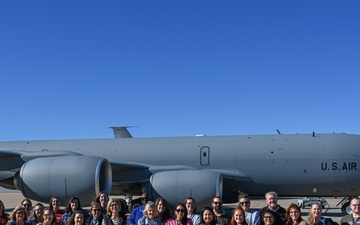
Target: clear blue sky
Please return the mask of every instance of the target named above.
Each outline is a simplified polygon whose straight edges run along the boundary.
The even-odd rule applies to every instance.
[[[1,0],[0,8],[0,140],[47,139],[113,137],[109,126],[130,125],[140,126],[130,130],[134,137],[141,137],[244,134],[275,134],[278,128],[282,133],[341,132],[360,134],[360,0],[348,0],[339,1],[325,0],[269,0],[263,1],[235,0],[147,0],[85,1],[77,0],[25,1]]]

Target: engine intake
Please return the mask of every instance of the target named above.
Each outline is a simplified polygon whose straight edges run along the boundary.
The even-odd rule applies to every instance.
[[[89,205],[94,198],[100,191],[104,191],[109,194],[112,186],[112,173],[109,161],[103,158],[88,156],[63,156],[59,157],[36,158],[24,164],[21,168],[20,172],[15,175],[14,183],[16,188],[21,191],[25,197],[39,201],[48,202],[52,196],[57,195],[63,204],[67,203],[71,197],[76,196],[80,199],[82,206]]]

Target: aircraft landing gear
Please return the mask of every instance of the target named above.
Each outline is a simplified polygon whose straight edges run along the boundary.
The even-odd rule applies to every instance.
[[[352,209],[350,208],[350,204],[351,203],[347,202],[343,204],[341,208],[342,213],[345,214],[352,214]]]
[[[125,199],[124,201],[127,207],[128,212],[131,213],[133,209],[142,205],[141,200],[141,198],[139,198],[133,199],[133,195],[131,194],[127,194],[125,195]]]
[[[133,195],[131,194],[126,194],[125,196],[125,200],[127,207],[128,214],[129,213],[133,212],[132,211],[132,199]]]
[[[352,214],[352,209],[350,207],[350,201],[351,197],[345,197],[335,206],[339,206],[340,204],[342,205],[341,208],[342,213],[346,215],[348,214]]]

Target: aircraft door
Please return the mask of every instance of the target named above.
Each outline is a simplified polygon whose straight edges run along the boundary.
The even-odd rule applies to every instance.
[[[209,165],[209,160],[210,148],[207,146],[202,146],[200,149],[200,163],[202,166],[206,166]]]

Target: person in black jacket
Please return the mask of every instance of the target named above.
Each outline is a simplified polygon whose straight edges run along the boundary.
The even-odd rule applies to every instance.
[[[270,211],[274,212],[274,221],[273,225],[285,225],[286,221],[286,210],[277,203],[278,199],[277,193],[272,191],[265,194],[267,205],[260,210],[260,218],[261,216],[260,223],[262,225],[264,225],[264,214],[266,210],[272,210]]]

